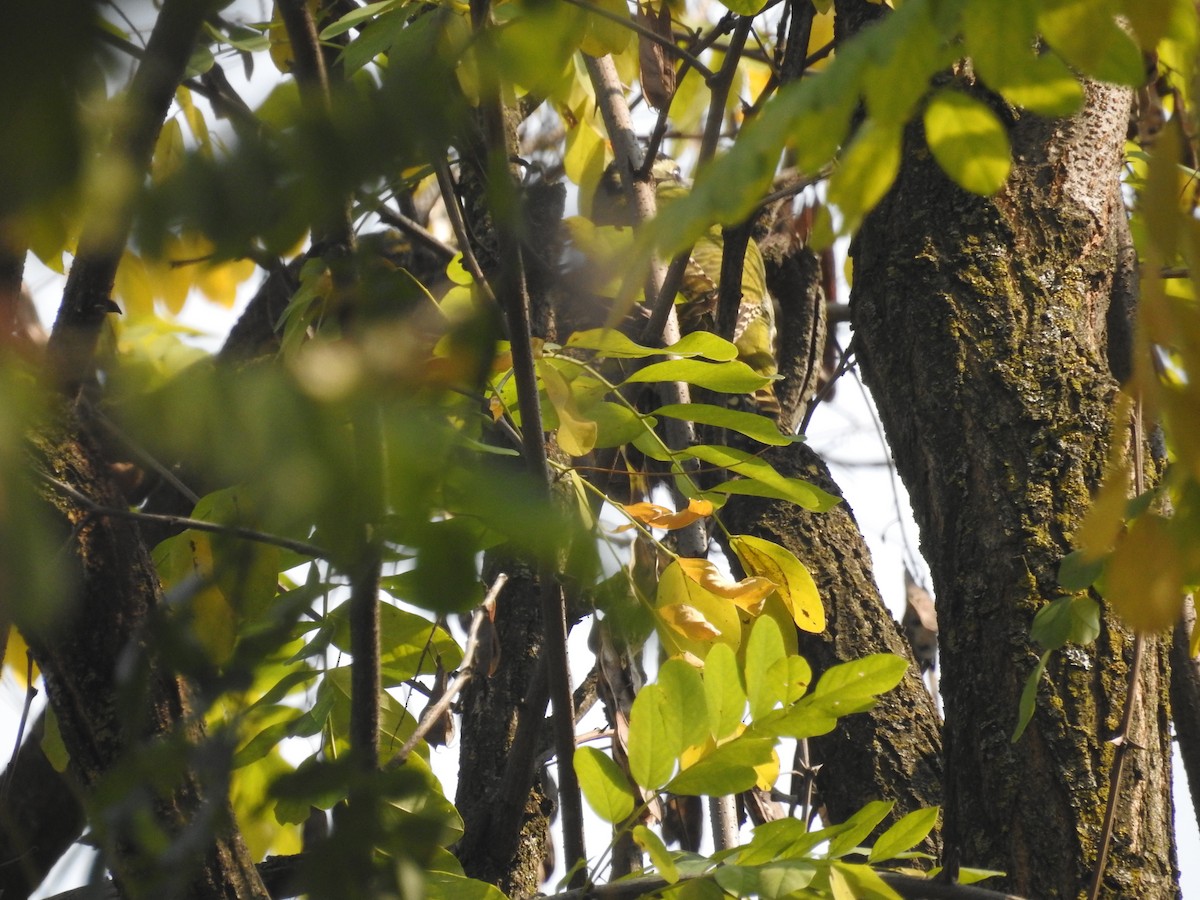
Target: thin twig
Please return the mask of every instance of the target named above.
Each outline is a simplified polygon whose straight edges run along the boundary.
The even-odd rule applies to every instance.
[[[35,470],[36,474],[54,488],[80,505],[89,515],[166,524],[211,533],[221,534],[284,548],[303,556],[325,559],[330,556],[329,552],[316,545],[244,527],[220,524],[188,517],[143,512],[136,510],[104,506],[71,486],[51,476]]]
[[[107,315],[119,311],[111,296],[116,272],[133,221],[134,193],[131,189],[101,209],[89,210],[47,348],[48,369],[61,391],[73,397],[94,370],[97,340]],[[106,154],[113,169],[135,173],[132,184],[149,169],[158,136],[205,19],[214,4],[197,0],[169,0],[163,4],[137,70],[126,93],[125,118],[114,131]]]
[[[507,573],[499,573],[495,579],[482,603],[476,610],[472,618],[458,674],[438,700],[427,708],[413,732],[384,768],[393,769],[402,766],[416,745],[451,707],[457,697],[474,675],[474,659],[478,644],[478,636],[484,620],[490,614],[489,609],[508,579]]]
[[[1127,688],[1119,731],[1112,741],[1115,746],[1114,756],[1110,776],[1109,791],[1100,838],[1098,854],[1088,895],[1089,900],[1098,899],[1103,883],[1103,878],[1114,830],[1116,814],[1127,755],[1130,748],[1136,746],[1131,739],[1134,710],[1139,704],[1140,685],[1139,678],[1144,653],[1145,637],[1140,631],[1134,637],[1133,658],[1128,675]],[[1142,401],[1139,395],[1134,404],[1132,428],[1135,496],[1141,496],[1145,490],[1142,411]]]
[[[384,223],[397,229],[411,238],[417,243],[443,261],[448,262],[455,256],[457,251],[451,246],[442,241],[417,222],[402,213],[381,205],[375,212]]]
[[[447,164],[442,160],[438,160],[435,165],[435,172],[444,205],[462,255],[464,266],[489,301],[495,305],[498,301],[474,253],[466,223],[459,205],[454,183]]]
[[[32,652],[27,649],[26,654],[27,658],[26,677],[27,687],[11,760],[7,768],[3,786],[3,794],[6,799],[11,788],[12,780],[16,775],[18,755],[20,751],[29,719],[32,703],[38,692],[34,685],[34,661]]]

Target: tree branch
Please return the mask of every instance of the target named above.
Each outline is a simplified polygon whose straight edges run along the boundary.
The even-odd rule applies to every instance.
[[[315,545],[244,527],[219,524],[188,517],[149,513],[125,508],[108,506],[98,503],[69,485],[35,469],[35,474],[59,492],[71,499],[92,516],[158,523],[211,533],[222,534],[276,546],[293,551],[301,555],[324,559],[329,557],[329,552]]]
[[[384,768],[391,769],[403,765],[414,747],[450,708],[458,695],[474,675],[474,660],[478,646],[479,631],[498,595],[508,580],[507,574],[502,573],[497,576],[479,608],[474,613],[468,634],[459,673],[440,698],[426,709],[414,731]]]
[[[79,244],[79,251],[72,266],[47,351],[49,370],[59,388],[71,395],[91,374],[97,338],[107,313],[120,311],[111,297],[116,271],[132,223],[134,189],[125,190],[114,204],[90,209]],[[138,184],[150,165],[158,134],[184,72],[203,22],[214,3],[197,0],[165,0],[125,99],[125,120],[116,128],[107,156],[114,170],[128,174],[130,186]]]
[[[563,593],[551,564],[543,563],[539,567],[539,592],[545,638],[544,658],[553,713],[566,863],[568,870],[578,864],[572,883],[580,883],[587,878],[581,795],[573,763],[575,746],[573,702],[567,647],[566,607]],[[553,481],[546,450],[530,329],[530,307],[520,241],[510,214],[494,216],[501,262],[497,293],[507,326],[522,422],[523,456],[545,500],[551,502]],[[489,170],[493,178],[507,181],[492,186],[507,193],[517,190],[507,169],[509,139],[501,97],[493,84],[480,103],[490,160]],[[471,0],[472,22],[478,33],[491,25],[490,0]]]

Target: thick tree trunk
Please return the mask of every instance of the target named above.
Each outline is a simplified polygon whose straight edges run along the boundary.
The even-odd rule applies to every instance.
[[[1101,476],[1112,420],[1114,391],[1105,328],[1124,212],[1117,183],[1129,105],[1128,91],[1088,85],[1086,108],[1071,120],[1048,120],[1009,111],[1015,166],[1006,188],[991,200],[971,195],[947,181],[914,127],[897,183],[857,236],[852,304],[858,355],[910,495],[937,591],[946,722],[946,844],[961,864],[1004,870],[1008,889],[1031,897],[1076,897],[1087,883],[1097,854],[1116,730],[1125,698],[1132,639],[1107,613],[1095,645],[1056,652],[1039,687],[1036,713],[1022,740],[1011,743],[1021,691],[1039,652],[1028,636],[1034,612],[1059,594],[1055,574]],[[1166,645],[1149,639],[1133,740],[1105,882],[1108,896],[1177,897],[1170,786]]]
[[[153,643],[151,624],[161,601],[158,578],[135,525],[87,512],[47,486],[47,498],[65,520],[64,534],[71,532],[63,554],[73,571],[75,589],[61,616],[51,622],[19,622],[41,669],[75,777],[85,792],[100,791],[126,797],[122,814],[94,825],[120,889],[127,896],[182,896],[200,898],[250,898],[267,896],[240,835],[233,828],[225,781],[231,750],[206,742],[201,712],[192,708],[188,686],[165,665]],[[48,425],[37,438],[35,450],[43,470],[102,506],[118,508],[125,502],[110,484],[103,462],[77,431]],[[188,756],[173,772],[154,764],[157,780],[147,781],[150,755],[168,749]]]
[[[851,510],[844,503],[821,515],[796,506],[759,498],[734,497],[721,514],[731,532],[752,534],[781,544],[793,552],[810,570],[826,608],[827,629],[819,635],[798,631],[800,652],[818,675],[833,665],[873,653],[892,653],[912,659],[911,650],[881,598],[874,579],[870,555]],[[835,732],[809,742],[821,767],[816,778],[820,797],[833,821],[840,823],[871,800],[885,799],[897,801],[890,821],[916,809],[942,804],[942,762],[938,715],[914,662],[898,688],[882,696],[875,709],[841,719]],[[835,495],[841,495],[822,460],[804,444],[770,450],[765,457],[784,475],[802,478]],[[936,834],[924,849],[935,853],[941,846]]]

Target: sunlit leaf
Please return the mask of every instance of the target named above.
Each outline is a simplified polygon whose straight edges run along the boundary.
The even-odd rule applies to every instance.
[[[730,447],[710,445],[698,445],[686,450],[686,454],[711,465],[726,469],[744,477],[740,479],[724,482],[711,489],[710,493],[725,494],[736,494],[769,497],[791,501],[811,511],[826,511],[841,500],[805,481],[784,476],[760,456]]]
[[[759,577],[750,577],[737,582],[724,573],[713,563],[706,559],[694,559],[682,558],[676,562],[687,576],[713,594],[731,601],[736,605],[752,614],[757,614],[761,609],[766,596],[776,589],[776,584],[767,578]]]
[[[683,728],[679,710],[668,705],[661,689],[655,683],[645,686],[636,696],[630,712],[628,751],[630,773],[639,785],[650,790],[657,790],[669,781],[674,772],[679,754],[683,750],[682,739]]]
[[[1019,702],[1018,713],[1018,720],[1011,740],[1014,744],[1020,739],[1033,716],[1036,706],[1036,699],[1038,687],[1050,655],[1051,651],[1047,650],[1039,658],[1038,662],[1026,680]]]
[[[1181,554],[1165,519],[1154,515],[1143,515],[1134,520],[1116,546],[1105,567],[1104,595],[1125,623],[1138,632],[1151,633],[1167,628],[1177,620],[1183,607],[1184,595]]]
[[[737,648],[741,637],[741,622],[736,604],[712,592],[686,575],[679,563],[675,561],[660,576],[656,597],[656,608],[671,629],[659,632],[670,652],[685,651],[703,659],[709,651],[709,644],[715,641]]]
[[[731,536],[730,543],[746,571],[766,579],[776,586],[780,597],[791,613],[797,627],[808,632],[819,633],[825,629],[824,607],[812,577],[800,561],[787,549],[767,540],[751,535]]]
[[[830,871],[831,885],[835,879],[841,880],[849,892],[847,896],[859,900],[902,900],[901,895],[885,883],[879,875],[869,866],[835,861]],[[836,889],[833,896],[839,897]]]
[[[706,658],[703,676],[710,732],[714,739],[721,740],[733,733],[741,724],[747,701],[734,653],[728,646],[718,644],[713,647]]]
[[[945,88],[935,94],[927,106],[924,116],[926,140],[938,163],[954,181],[967,190],[986,196],[996,193],[1006,183],[1011,166],[1011,150],[1007,134],[995,113],[980,101],[960,91]]]
[[[728,393],[751,393],[771,383],[772,379],[756,372],[740,360],[724,362],[708,362],[691,359],[677,359],[648,365],[628,377],[624,383],[645,383],[681,381],[714,391]]]
[[[580,747],[574,753],[574,763],[582,792],[593,809],[604,821],[615,824],[623,821],[631,815],[635,805],[634,795],[623,772],[609,756],[592,747]]]
[[[830,842],[827,854],[829,858],[835,859],[850,853],[862,843],[887,816],[895,805],[895,801],[871,801],[839,826],[839,832]]]
[[[938,807],[930,807],[910,812],[891,825],[875,842],[868,859],[869,863],[881,863],[913,848],[927,837],[936,823],[940,811]]]
[[[1141,52],[1132,38],[1117,22],[1112,8],[1107,3],[1097,3],[1090,0],[1050,0],[1039,5],[1038,28],[1052,49],[1076,69],[1098,80],[1133,87],[1139,86],[1145,78]]]
[[[759,866],[744,866],[724,865],[718,868],[714,874],[715,881],[727,891],[737,897],[754,896],[772,900],[782,900],[787,897],[795,896],[812,882],[817,870],[811,862],[800,860],[791,860],[769,863]]]
[[[829,202],[838,208],[843,217],[843,232],[855,228],[863,216],[875,206],[891,186],[899,170],[902,133],[901,123],[885,125],[869,120],[860,130],[842,156],[829,185]]]
[[[764,416],[715,405],[699,403],[662,406],[654,411],[652,415],[671,417],[733,430],[753,438],[764,444],[775,446],[785,446],[795,442],[798,438],[792,435],[786,435],[781,433],[774,421]]]
[[[742,736],[723,744],[701,758],[698,762],[679,773],[666,787],[670,792],[681,795],[698,795],[721,796],[747,790],[758,782],[757,767],[771,760],[775,743],[775,738]]]
[[[785,651],[778,625],[768,616],[760,616],[753,624],[745,649],[745,678],[751,718],[756,719],[772,710],[777,703],[783,702],[787,693]]]
[[[635,826],[632,832],[633,839],[649,856],[652,864],[660,875],[670,884],[674,884],[679,878],[678,868],[662,840],[659,836],[641,824]]]

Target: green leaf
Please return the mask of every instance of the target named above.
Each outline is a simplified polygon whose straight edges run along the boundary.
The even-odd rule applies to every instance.
[[[1035,710],[1037,692],[1040,680],[1052,651],[1048,650],[1043,653],[1034,669],[1030,674],[1025,683],[1019,703],[1018,721],[1010,742],[1015,743],[1020,739],[1032,718]]]
[[[1139,87],[1146,78],[1141,52],[1133,38],[1117,23],[1111,6],[1091,0],[1050,0],[1041,4],[1037,20],[1039,31],[1054,50],[1073,67],[1097,80],[1132,87]]]
[[[937,806],[913,811],[904,816],[887,829],[876,841],[868,858],[869,863],[881,863],[895,858],[900,854],[910,850],[926,838],[935,825],[940,811]]]
[[[895,805],[895,801],[880,801],[870,802],[844,822],[837,826],[839,833],[830,841],[827,853],[828,858],[837,859],[854,851],[887,816]]]
[[[583,349],[596,351],[603,356],[611,358],[642,358],[665,354],[666,350],[639,345],[617,329],[597,328],[572,333],[567,339],[565,347],[569,349]]]
[[[875,206],[891,186],[899,170],[903,129],[903,123],[884,124],[874,120],[868,120],[845,150],[829,183],[829,202],[837,207],[843,216],[842,233],[856,229],[863,216]]]
[[[809,885],[815,876],[817,869],[812,863],[800,860],[788,860],[768,863],[760,866],[747,866],[727,865],[719,867],[714,873],[715,881],[729,893],[739,897],[757,896],[769,900],[776,900],[795,895]]]
[[[854,900],[902,900],[901,896],[884,882],[874,870],[866,865],[835,862],[830,872],[831,878],[835,876],[843,878]]]
[[[70,762],[70,755],[63,741],[55,713],[52,707],[47,706],[45,711],[43,735],[41,741],[41,749],[54,770],[60,773],[66,772]]]
[[[762,824],[755,829],[750,843],[739,848],[734,857],[741,865],[757,867],[778,860],[791,858],[794,854],[792,849],[810,833],[804,822],[791,818],[784,818]]]
[[[630,714],[628,749],[630,772],[637,784],[649,790],[656,790],[664,786],[674,773],[676,762],[682,749],[682,724],[678,711],[668,706],[661,688],[653,683],[644,687],[636,696]]]
[[[1058,581],[1063,590],[1069,592],[1084,591],[1091,587],[1102,574],[1104,566],[1104,556],[1092,560],[1080,550],[1075,550],[1065,556],[1060,563],[1058,573]]]
[[[322,30],[319,36],[321,40],[325,41],[344,33],[355,27],[360,23],[388,10],[404,4],[405,0],[381,0],[353,10]]]
[[[720,740],[734,733],[741,723],[746,704],[746,698],[734,653],[728,645],[718,644],[712,647],[705,660],[703,680],[708,712],[708,726],[713,739]]]
[[[649,855],[651,862],[663,879],[672,885],[679,880],[679,872],[674,860],[660,837],[643,825],[636,825],[631,833],[635,842]]]
[[[684,382],[717,392],[743,394],[749,394],[771,383],[772,379],[759,374],[739,360],[724,362],[711,362],[687,359],[677,359],[651,364],[639,370],[627,378],[624,383]]]
[[[589,804],[604,821],[614,824],[622,822],[631,815],[635,806],[635,797],[624,773],[608,755],[594,748],[585,746],[577,749],[574,755],[574,763],[581,790]]]
[[[762,10],[765,4],[765,0],[721,0],[722,4],[732,12],[744,16],[755,16]]]
[[[606,448],[615,447],[631,441],[655,427],[657,420],[648,416],[644,417],[624,405],[607,401],[600,401],[581,410],[580,415],[596,424],[597,429],[594,441],[597,448]]]
[[[825,627],[824,608],[810,573],[789,550],[773,542],[749,534],[730,537],[730,544],[748,574],[765,577],[776,585],[780,597],[791,614],[797,627],[811,633],[821,633]]]
[[[651,415],[670,417],[723,428],[738,432],[765,444],[773,446],[786,446],[803,439],[797,436],[782,434],[773,420],[764,416],[714,405],[699,403],[666,405],[656,410]]]
[[[772,762],[776,740],[772,737],[753,736],[747,733],[721,745],[681,772],[667,784],[667,789],[672,793],[683,795],[697,795],[720,796],[737,793],[752,788],[758,779],[755,767]]]
[[[772,677],[779,677],[783,679],[785,685],[784,700],[785,709],[803,697],[812,680],[812,671],[806,659],[797,655],[790,655],[775,664],[772,668],[779,668],[781,672],[777,674],[772,671]]]
[[[655,682],[661,688],[666,703],[680,710],[680,718],[682,726],[680,746],[684,749],[704,744],[709,734],[707,701],[700,672],[693,666],[681,658],[671,657],[660,666]]]
[[[493,885],[453,873],[426,870],[424,874],[424,896],[430,900],[506,900],[505,895]]]
[[[719,362],[734,360],[739,355],[735,344],[711,332],[703,331],[695,331],[683,336],[679,341],[668,346],[663,352],[680,357],[700,357]]]
[[[1044,116],[1066,116],[1075,112],[1083,103],[1082,85],[1059,56],[1039,52],[1035,47],[1036,23],[1036,4],[1030,0],[1013,0],[1007,3],[974,3],[963,6],[963,23],[967,52],[985,83],[1002,94],[1009,102]]]
[[[777,623],[769,616],[760,616],[754,621],[745,650],[745,679],[751,719],[756,719],[773,710],[776,704],[782,702],[787,689],[786,681],[781,676],[786,676],[786,672],[779,664],[787,665],[783,639]]]
[[[744,477],[740,480],[726,482],[711,489],[710,493],[760,496],[786,500],[796,503],[806,509],[819,512],[825,511],[838,503],[839,499],[802,480],[783,476],[766,461],[756,455],[730,447],[711,445],[698,445],[687,450],[685,454],[715,466],[721,467]]]
[[[989,196],[1000,190],[1006,181],[1011,167],[1011,149],[1006,131],[992,110],[979,101],[960,91],[943,88],[935,94],[926,109],[924,119],[927,143],[940,166],[960,186],[979,195]]]
[[[831,667],[819,680],[809,699],[827,708],[839,716],[871,708],[877,696],[892,689],[899,683],[908,667],[908,662],[895,654],[875,654]]]
[[[1031,629],[1031,636],[1048,650],[1058,649],[1067,643],[1088,644],[1100,634],[1099,604],[1089,596],[1080,595],[1059,598],[1043,606],[1036,614]]]

